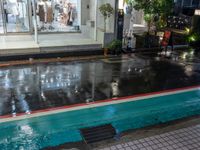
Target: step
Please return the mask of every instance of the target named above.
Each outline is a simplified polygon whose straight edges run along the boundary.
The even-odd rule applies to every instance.
[[[41,52],[76,52],[87,51],[102,50],[102,44],[87,44],[83,45],[69,45],[63,46],[47,47],[48,46],[44,47],[40,47]]]
[[[0,50],[0,56],[7,56],[20,55],[27,54],[27,55],[40,53],[40,49],[38,48],[19,48],[13,49],[15,48],[11,49],[8,49]]]
[[[89,50],[91,51],[86,51],[72,52],[74,51],[70,52],[49,52],[43,53],[45,52],[41,53],[42,52],[34,53],[23,53],[25,54],[20,53],[6,54],[2,54],[2,56],[0,52],[0,62],[2,61],[6,61],[23,60],[29,60],[29,58],[37,59],[58,58],[67,57],[84,56],[88,56],[99,55],[103,55],[103,51],[101,50]]]

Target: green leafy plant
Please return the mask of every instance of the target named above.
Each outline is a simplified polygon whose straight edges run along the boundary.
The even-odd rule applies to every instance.
[[[104,46],[103,51],[104,49],[104,56],[107,56],[108,52],[109,51],[114,54],[119,54],[121,50],[122,46],[122,41],[118,40],[113,40],[113,41]]]
[[[109,50],[118,52],[121,51],[122,43],[122,41],[118,40],[113,40],[108,46],[108,48]]]
[[[153,23],[153,19],[151,18],[153,18],[152,14],[146,14],[144,15],[144,19],[147,23],[147,25],[148,33],[149,33],[152,25]]]
[[[199,41],[200,39],[200,35],[197,33],[191,33],[187,35],[186,38],[187,42],[191,43],[194,42]]]
[[[184,35],[184,37],[188,45],[193,48],[197,50],[200,50],[200,34],[197,32],[193,31],[188,28],[185,29],[186,31]]]
[[[166,25],[166,19],[169,14],[171,14],[173,6],[173,0],[125,0],[127,3],[132,5],[134,9],[139,10],[143,10],[144,12],[144,18],[146,22],[147,20],[148,32],[150,32],[150,29],[153,24],[157,26],[158,27],[164,27],[162,26]]]
[[[106,32],[106,21],[112,14],[113,16],[114,11],[113,6],[112,8],[111,4],[107,3],[106,4],[102,4],[99,8],[100,11],[104,18],[104,32]]]

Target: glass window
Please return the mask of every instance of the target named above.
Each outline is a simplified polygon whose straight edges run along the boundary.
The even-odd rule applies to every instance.
[[[38,27],[39,31],[44,32],[62,32],[75,31],[79,30],[80,21],[79,20],[79,3],[80,5],[79,0],[37,0],[37,8],[36,8]]]
[[[178,5],[176,6],[181,6],[182,2],[182,0],[178,0],[174,2]]]
[[[4,0],[3,7],[5,11],[4,12],[5,20],[6,24],[7,32],[28,32],[29,30],[29,23],[28,6],[28,1],[26,0]]]
[[[2,18],[3,15],[3,11],[1,7],[1,4],[0,7],[0,33],[3,33],[3,16]]]
[[[192,3],[193,8],[194,7],[198,7],[199,5],[199,0],[193,0]]]
[[[191,0],[184,0],[183,6],[188,7],[191,5]]]

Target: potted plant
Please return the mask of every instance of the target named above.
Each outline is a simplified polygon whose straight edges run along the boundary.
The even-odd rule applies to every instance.
[[[137,10],[143,10],[144,14],[144,20],[146,21],[147,25],[147,32],[144,39],[145,39],[145,47],[152,47],[151,42],[151,41],[158,41],[157,33],[157,29],[163,27],[166,25],[167,17],[172,11],[173,7],[173,0],[126,0],[126,2],[131,3],[134,9]],[[154,26],[155,34],[156,35],[151,35],[151,32],[153,28]],[[155,37],[155,40],[154,39]]]
[[[188,34],[186,38],[188,39],[186,39],[189,45],[190,46],[196,50],[199,51],[200,49],[200,34],[198,33],[196,33],[192,32]]]
[[[128,1],[132,1],[134,9],[139,10],[143,10],[144,14],[144,18],[147,22],[148,26],[148,32],[150,32],[151,27],[154,26],[156,27],[156,24],[162,24],[160,23],[161,21],[163,25],[164,24],[166,24],[162,22],[165,22],[166,22],[167,16],[172,13],[173,5],[173,0],[140,0],[130,0]]]
[[[200,30],[199,26],[200,22],[200,16],[198,15],[194,15],[193,17],[192,30],[187,30],[191,32],[188,33],[188,42],[191,47],[195,48],[196,51],[200,51]]]
[[[104,56],[107,56],[108,50],[108,46],[111,40],[113,39],[114,35],[110,33],[106,33],[107,31],[107,19],[111,17],[112,14],[113,16],[114,11],[113,6],[112,8],[111,4],[107,3],[103,4],[99,7],[99,9],[101,14],[102,14],[104,21],[104,25],[103,34],[104,32],[103,39],[104,37],[103,41],[104,49],[103,47],[104,52]]]
[[[113,40],[108,46],[108,48],[111,52],[113,54],[119,55],[121,52],[122,45],[122,41],[118,40]]]
[[[114,54],[119,55],[121,53],[122,45],[122,41],[118,40],[117,41],[116,39],[112,41],[105,46],[104,47],[104,56],[107,56],[109,52],[110,53],[114,55],[116,55]]]
[[[104,46],[103,51],[104,51],[104,55],[105,57],[108,56],[109,47],[108,46]]]
[[[114,12],[114,10],[110,3],[105,3],[107,4],[102,4],[99,8],[101,14],[103,15],[104,19],[104,32],[106,32],[107,31],[106,26],[107,25],[106,22],[109,17],[110,19],[111,14],[112,16]]]

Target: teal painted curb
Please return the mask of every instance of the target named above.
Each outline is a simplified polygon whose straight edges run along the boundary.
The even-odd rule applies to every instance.
[[[112,104],[93,108],[89,108],[78,110],[43,116],[10,122],[0,123],[0,149],[5,150],[10,150],[23,148],[26,150],[37,150],[42,148],[51,146],[55,146],[69,142],[75,142],[83,140],[78,129],[82,128],[87,127],[97,126],[110,123],[115,127],[118,133],[129,130],[162,123],[182,118],[200,114],[200,91],[197,90],[187,92],[152,98],[129,102],[125,102],[117,104]]]

